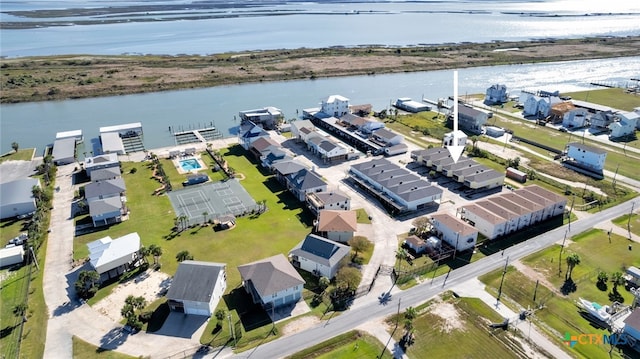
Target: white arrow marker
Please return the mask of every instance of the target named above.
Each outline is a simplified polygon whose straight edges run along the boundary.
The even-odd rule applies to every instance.
[[[449,152],[455,164],[458,161],[463,151],[465,146],[458,144],[459,140],[458,119],[458,74],[457,69],[454,73],[454,93],[453,118],[453,141],[452,145],[446,146]]]

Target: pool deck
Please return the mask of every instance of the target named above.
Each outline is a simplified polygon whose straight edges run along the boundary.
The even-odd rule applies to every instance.
[[[199,154],[194,155],[189,155],[176,157],[172,161],[178,173],[183,174],[187,174],[191,173],[193,174],[203,170],[207,170],[208,167],[206,165]],[[185,170],[182,166],[180,162],[186,160],[190,160],[188,159],[193,159],[197,161],[200,166],[201,167],[196,169],[190,170]]]

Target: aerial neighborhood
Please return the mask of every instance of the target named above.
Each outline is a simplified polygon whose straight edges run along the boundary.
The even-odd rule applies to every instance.
[[[97,150],[80,153],[83,131],[62,129],[40,157],[32,151],[28,159],[3,161],[0,194],[4,247],[0,251],[3,300],[16,314],[16,328],[37,320],[33,308],[22,305],[38,283],[14,289],[7,279],[44,273],[44,297],[64,298],[44,316],[51,322],[63,315],[86,324],[64,329],[77,338],[101,348],[143,357],[224,353],[230,357],[248,350],[265,350],[297,339],[297,346],[282,345],[278,354],[290,355],[342,333],[331,333],[331,326],[357,327],[382,341],[383,357],[428,357],[434,338],[468,325],[471,334],[508,353],[515,345],[524,357],[602,357],[613,350],[617,358],[640,356],[640,232],[639,203],[633,202],[640,190],[640,150],[636,133],[640,128],[640,102],[637,95],[623,93],[631,99],[623,110],[598,102],[595,89],[587,102],[583,95],[538,90],[512,95],[505,84],[487,84],[486,94],[433,100],[399,97],[385,109],[373,109],[369,103],[357,104],[337,93],[304,105],[299,116],[290,119],[274,104],[239,112],[235,135],[229,137],[210,124],[187,130],[169,129],[175,145],[154,149],[146,148],[142,122],[136,122],[100,127]],[[607,338],[589,348],[581,334]],[[300,336],[313,327],[323,334],[311,339]],[[465,147],[461,157],[449,150],[455,146]],[[16,143],[8,157],[24,150]],[[5,290],[17,294],[8,302]],[[7,338],[20,338],[5,328]],[[157,346],[164,339],[168,352]]]

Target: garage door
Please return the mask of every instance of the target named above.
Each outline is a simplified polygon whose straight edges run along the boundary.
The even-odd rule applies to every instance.
[[[206,316],[210,316],[210,314],[208,310],[206,309],[202,309],[190,308],[186,307],[185,309],[185,313],[187,314],[198,315]]]

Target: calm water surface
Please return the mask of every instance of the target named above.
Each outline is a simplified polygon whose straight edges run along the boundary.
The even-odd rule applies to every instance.
[[[36,21],[50,21],[62,26],[15,30],[7,29],[0,32],[0,55],[12,57],[65,54],[206,54],[245,50],[340,46],[354,46],[372,44],[397,45],[401,46],[466,42],[488,42],[496,40],[525,40],[545,38],[576,38],[588,36],[619,36],[640,35],[640,2],[624,0],[594,1],[569,0],[525,1],[462,1],[458,0],[440,1],[381,1],[345,2],[301,2],[281,3],[272,1],[220,3],[213,2],[169,1],[145,2],[124,1],[110,2],[108,7],[101,1],[77,1],[72,2],[50,1],[3,1],[0,16],[2,22],[32,23]],[[117,14],[85,14],[38,17],[18,16],[12,11],[75,8],[102,8],[133,6],[159,6],[158,11],[137,8]],[[193,5],[194,9],[171,10],[177,4]],[[98,22],[91,25],[74,25],[82,21]],[[113,24],[103,24],[102,21],[125,21]],[[223,18],[207,18],[219,15]]]
[[[430,71],[424,72],[263,83],[101,98],[3,105],[0,109],[0,126],[1,152],[10,150],[11,142],[16,141],[23,147],[37,147],[40,151],[44,146],[53,142],[56,132],[82,129],[87,140],[99,135],[99,127],[134,122],[142,122],[145,135],[144,139],[146,148],[157,148],[174,144],[173,136],[168,131],[169,126],[179,129],[197,128],[213,123],[227,136],[232,135],[238,123],[234,119],[241,110],[273,106],[283,110],[287,119],[295,118],[305,108],[316,107],[322,98],[332,94],[340,94],[349,98],[352,104],[371,103],[376,111],[386,108],[398,97],[410,97],[418,100],[423,96],[432,99],[453,95],[452,71]],[[486,92],[486,88],[495,83],[505,84],[512,94],[517,94],[523,89],[559,90],[563,92],[576,91],[596,88],[589,85],[589,81],[610,81],[624,83],[640,74],[640,57],[523,65],[484,67],[459,70],[460,95]]]

